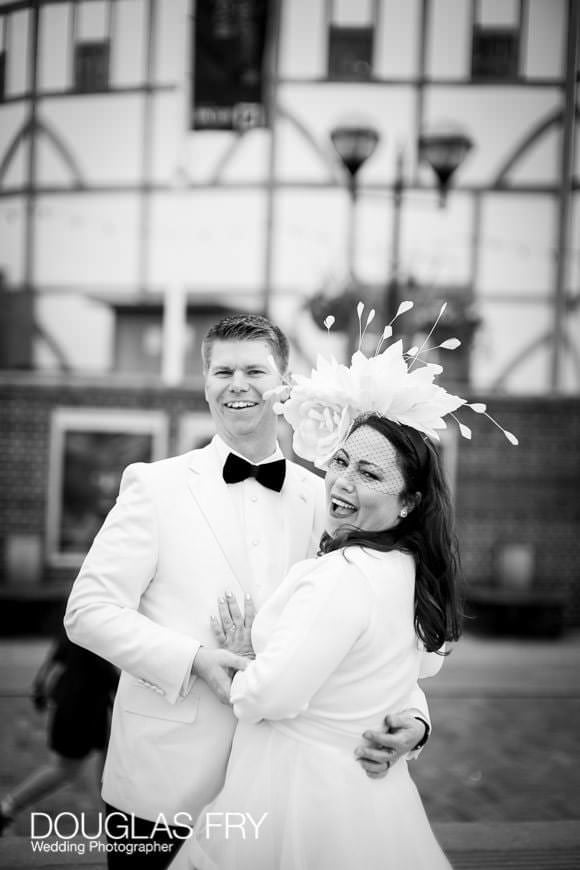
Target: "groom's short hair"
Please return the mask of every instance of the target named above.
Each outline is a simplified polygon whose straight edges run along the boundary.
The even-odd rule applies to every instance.
[[[272,353],[279,370],[283,374],[287,371],[289,359],[289,343],[287,338],[281,330],[267,318],[261,315],[248,313],[227,315],[211,327],[204,337],[201,346],[204,371],[209,368],[213,343],[220,340],[265,341],[271,346]]]

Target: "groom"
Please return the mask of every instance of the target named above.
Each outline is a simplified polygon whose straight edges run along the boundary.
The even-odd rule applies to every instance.
[[[288,365],[288,340],[266,317],[245,314],[225,318],[209,330],[203,342],[205,393],[217,434],[207,447],[159,462],[130,465],[124,472],[118,500],[96,537],[72,589],[64,622],[71,640],[109,660],[123,670],[114,708],[102,793],[108,809],[109,867],[165,868],[182,841],[184,829],[166,827],[189,824],[221,788],[236,721],[228,704],[232,669],[245,663],[232,653],[216,648],[209,620],[217,611],[216,599],[227,591],[240,601],[250,596],[259,608],[295,562],[315,555],[324,523],[323,481],[304,468],[284,459],[276,440],[276,419],[265,393],[280,384]],[[411,710],[390,717],[391,732],[378,734],[374,745],[361,749],[360,761],[371,776],[382,775],[394,760],[423,742],[427,727]],[[119,844],[157,844],[150,854],[120,848]],[[408,702],[425,709],[421,691]]]

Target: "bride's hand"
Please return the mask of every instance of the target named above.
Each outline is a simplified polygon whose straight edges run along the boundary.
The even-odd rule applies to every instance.
[[[245,596],[243,617],[234,595],[228,592],[224,598],[218,599],[218,605],[219,619],[212,616],[211,621],[212,628],[220,646],[237,654],[253,659],[255,655],[251,640],[251,630],[256,611],[252,598],[248,595]]]

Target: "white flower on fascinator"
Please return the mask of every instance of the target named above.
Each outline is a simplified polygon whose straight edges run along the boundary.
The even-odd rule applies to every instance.
[[[322,465],[331,457],[345,437],[353,421],[359,414],[374,411],[396,422],[406,424],[438,440],[437,430],[447,427],[443,416],[464,404],[465,400],[450,394],[432,382],[440,367],[427,365],[410,373],[403,355],[402,342],[398,340],[381,354],[368,358],[359,351],[353,355],[351,367],[347,368],[333,360],[329,362],[320,356],[310,378],[297,377],[289,399],[278,409],[294,429],[293,448],[298,455]]]
[[[311,461],[322,464],[333,455],[338,444],[344,439],[356,414],[356,409],[351,407],[350,371],[347,367],[338,363],[333,359],[329,361],[320,356],[310,378],[298,375],[294,376],[294,383],[288,400],[274,409],[282,414],[294,429],[293,448],[297,454]]]
[[[438,441],[437,430],[447,428],[443,417],[465,404],[465,399],[453,395],[434,383],[435,376],[441,371],[441,367],[427,364],[411,372],[404,358],[402,342],[398,340],[382,353],[369,359],[359,352],[353,355],[351,371],[354,382],[352,400],[362,413],[373,411],[395,422],[410,426]]]
[[[435,379],[443,371],[442,366],[424,362],[412,371],[423,350],[427,350],[427,339],[421,348],[413,348],[404,355],[402,341],[398,340],[383,351],[369,358],[359,350],[353,355],[350,368],[320,356],[310,378],[294,376],[294,384],[286,401],[275,406],[274,410],[283,415],[294,429],[293,447],[297,455],[323,466],[328,461],[345,438],[354,419],[360,414],[375,412],[393,421],[415,429],[435,440],[439,440],[438,430],[446,428],[445,416],[450,415],[455,419],[463,436],[471,438],[470,429],[458,421],[453,412],[465,404],[475,412],[485,414],[504,434],[513,445],[518,443],[514,435],[506,431],[486,413],[485,404],[471,404],[434,383]],[[461,343],[456,339],[449,339],[437,347],[454,350]],[[400,305],[396,316],[412,308],[412,303],[405,302]],[[383,332],[383,341],[393,333],[389,324]],[[363,306],[360,302],[357,310],[360,323]],[[445,309],[444,304],[428,339]],[[367,321],[367,327],[375,314],[372,310]]]

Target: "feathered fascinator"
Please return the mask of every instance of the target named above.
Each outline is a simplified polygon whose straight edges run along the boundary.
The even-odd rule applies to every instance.
[[[428,342],[446,308],[444,303],[428,336],[420,347],[415,346],[404,352],[402,340],[397,340],[382,350],[384,344],[392,334],[392,325],[399,316],[413,307],[413,302],[402,302],[392,322],[385,327],[374,356],[366,357],[360,349],[365,332],[376,314],[372,308],[362,329],[364,306],[360,301],[357,307],[359,325],[359,350],[353,354],[350,367],[340,364],[333,358],[328,360],[319,355],[310,377],[294,375],[291,381],[273,391],[280,400],[274,406],[274,411],[284,416],[294,430],[293,447],[296,454],[319,465],[325,465],[346,437],[355,418],[364,413],[377,413],[394,422],[412,427],[432,439],[439,440],[438,430],[446,428],[445,416],[449,416],[456,422],[463,437],[471,440],[471,430],[452,413],[464,406],[476,413],[485,415],[500,429],[511,444],[518,445],[518,439],[490,417],[483,403],[468,403],[466,399],[449,393],[434,382],[444,369],[439,365],[423,361],[422,355],[437,348],[453,350],[460,346],[459,339],[451,338],[435,346],[428,347]],[[329,332],[335,319],[331,315],[323,322]]]

